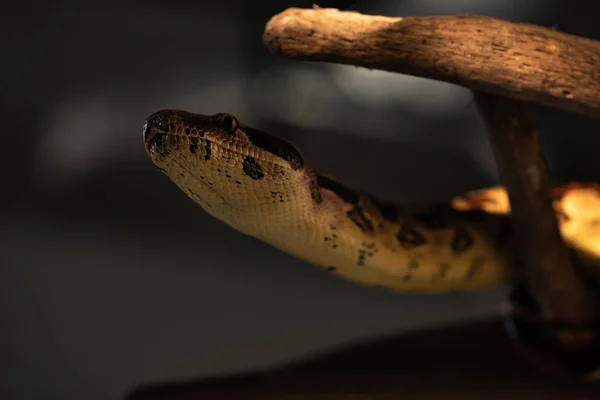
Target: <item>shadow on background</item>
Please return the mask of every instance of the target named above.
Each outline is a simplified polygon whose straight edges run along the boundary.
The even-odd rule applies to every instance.
[[[416,332],[339,350],[276,370],[204,380],[142,386],[128,394],[127,400],[265,399],[328,399],[377,400],[406,398],[415,399],[509,399],[521,400],[537,398],[552,399],[594,399],[600,397],[600,384],[590,384],[550,378],[535,371],[519,357],[505,334],[501,321],[494,318],[463,324]]]

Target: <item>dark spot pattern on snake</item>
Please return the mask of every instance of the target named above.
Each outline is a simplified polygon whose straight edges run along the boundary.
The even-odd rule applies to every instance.
[[[437,273],[432,276],[432,280],[444,280],[448,272],[451,268],[451,264],[447,263],[442,263],[438,265],[438,269]]]
[[[337,242],[338,236],[336,233],[331,233],[330,236],[325,235],[323,239],[327,246],[333,249],[336,249],[338,246]]]
[[[319,185],[317,181],[317,178],[314,178],[310,180],[309,184],[309,188],[312,200],[317,204],[321,204],[323,200]]]
[[[474,243],[473,237],[467,229],[460,227],[456,229],[453,237],[450,244],[452,249],[455,253],[462,253],[466,251],[472,247]]]
[[[406,268],[407,268],[407,270],[405,274],[402,278],[403,280],[407,281],[412,279],[412,275],[414,271],[416,271],[419,267],[419,261],[416,259],[411,259],[408,264]]]
[[[373,203],[383,218],[389,221],[394,222],[398,219],[398,211],[397,206],[389,203],[384,202],[380,200],[374,196],[369,196],[369,200]]]
[[[366,264],[366,260],[370,257],[373,257],[375,253],[379,251],[375,243],[373,242],[368,243],[363,241],[360,248],[358,250],[358,254],[357,263],[359,266],[363,266]]]
[[[465,276],[465,281],[472,281],[477,274],[478,272],[482,270],[485,263],[485,259],[482,257],[478,257],[473,260],[473,261],[470,268]]]
[[[408,226],[404,224],[398,234],[396,235],[397,239],[402,246],[404,248],[408,250],[416,248],[421,246],[427,243],[425,236],[415,229]]]
[[[358,251],[358,255],[357,264],[360,266],[364,266],[365,264],[366,252],[367,254],[366,250],[360,249]]]
[[[288,194],[283,192],[272,191],[271,190],[270,195],[265,197],[269,198],[275,202],[284,203],[289,197],[289,195]]]
[[[241,126],[237,128],[242,131],[254,145],[273,154],[289,163],[292,169],[297,170],[301,169],[304,165],[304,161],[302,156],[298,150],[291,144],[275,136],[269,135],[264,132],[253,128]]]
[[[192,137],[190,140],[189,151],[193,154],[195,154],[198,148],[197,139],[198,138]]]
[[[374,227],[372,223],[364,214],[360,207],[357,205],[346,213],[348,217],[361,231],[370,233],[374,232]]]
[[[204,146],[206,155],[205,153],[204,159],[207,161],[211,159],[211,143],[208,141],[206,141]]]
[[[337,181],[327,177],[321,175],[317,175],[317,183],[321,188],[329,190],[333,192],[346,202],[350,204],[354,205],[358,204],[359,196],[357,192],[349,188]]]
[[[257,180],[263,178],[264,174],[261,167],[257,162],[255,158],[246,155],[242,163],[242,168],[244,173],[252,179]]]

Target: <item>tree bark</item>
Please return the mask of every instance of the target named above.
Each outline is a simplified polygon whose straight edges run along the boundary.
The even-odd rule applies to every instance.
[[[547,164],[540,147],[539,133],[531,114],[522,102],[479,92],[475,92],[475,97],[477,105],[486,123],[501,181],[507,189],[511,206],[511,217],[515,230],[519,266],[523,268],[530,293],[538,305],[544,320],[548,322],[575,327],[591,327],[596,321],[597,317],[596,300],[592,292],[583,282],[575,269],[568,250],[561,237],[553,207],[552,186]]]
[[[495,18],[472,15],[448,16],[398,17],[371,16],[334,9],[306,9],[290,8],[272,18],[267,24],[263,36],[264,42],[272,53],[292,59],[347,64],[395,72],[444,81],[489,93],[550,106],[600,119],[600,42],[529,24],[512,23]]]

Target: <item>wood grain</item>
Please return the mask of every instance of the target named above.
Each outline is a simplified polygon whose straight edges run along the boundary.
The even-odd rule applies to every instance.
[[[476,104],[486,123],[500,178],[508,193],[512,210],[511,217],[515,230],[519,265],[523,268],[530,293],[540,308],[541,316],[548,322],[576,327],[593,326],[598,318],[597,302],[591,290],[585,286],[574,266],[568,249],[561,237],[553,206],[552,185],[548,166],[541,149],[538,130],[531,114],[523,102],[479,92],[475,92]]]
[[[554,107],[600,119],[600,42],[533,25],[509,22],[496,18],[473,15],[444,16],[395,17],[373,16],[334,9],[309,9],[289,8],[271,19],[267,24],[263,36],[264,42],[271,52],[280,56],[300,60],[347,64],[407,74],[454,83],[476,90]]]

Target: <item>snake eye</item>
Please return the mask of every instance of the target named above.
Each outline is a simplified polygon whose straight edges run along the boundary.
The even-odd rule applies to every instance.
[[[159,113],[156,113],[152,115],[147,119],[147,124],[148,126],[152,126],[160,130],[167,130],[167,126],[163,118]]]
[[[224,129],[230,133],[235,133],[238,128],[239,124],[236,118],[231,115],[227,114],[222,114],[220,118]]]

